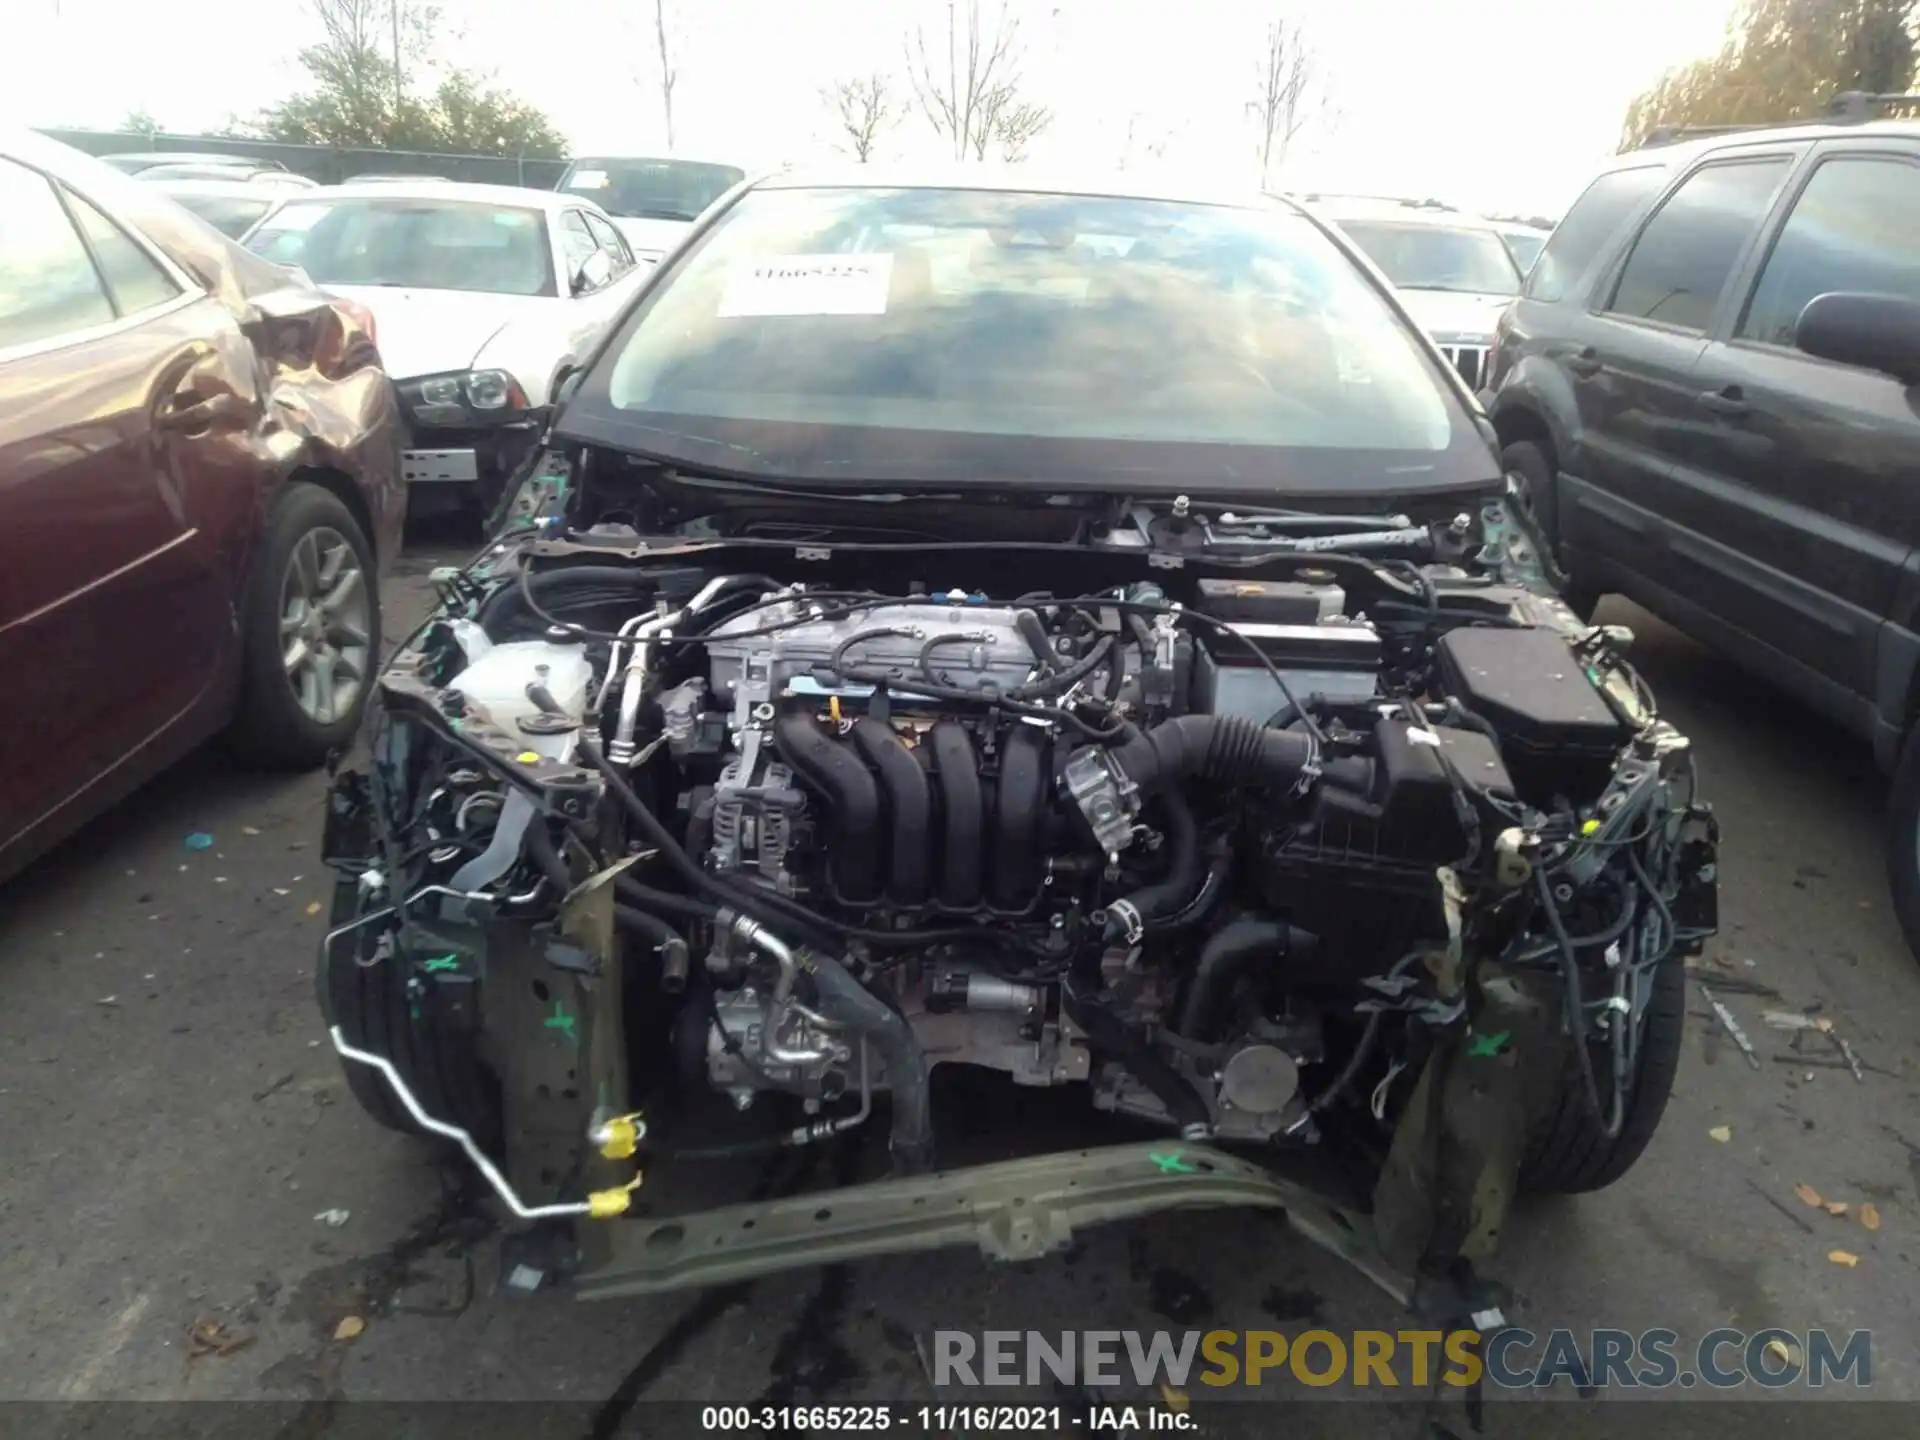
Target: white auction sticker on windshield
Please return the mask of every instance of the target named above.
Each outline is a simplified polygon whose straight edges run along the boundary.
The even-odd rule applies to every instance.
[[[878,315],[886,313],[893,257],[891,253],[857,253],[765,257],[741,262],[730,278],[718,305],[717,318],[840,315]]]

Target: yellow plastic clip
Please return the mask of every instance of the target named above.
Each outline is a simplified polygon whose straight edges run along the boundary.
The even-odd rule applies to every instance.
[[[640,1115],[636,1113],[607,1120],[596,1132],[600,1155],[611,1160],[625,1159],[635,1155],[638,1141],[644,1131]]]
[[[1581,832],[1582,836],[1591,836],[1601,828],[1601,821],[1597,819],[1590,819],[1582,823]]]
[[[615,1218],[625,1213],[630,1205],[632,1192],[640,1187],[644,1178],[642,1172],[636,1172],[634,1178],[626,1186],[591,1192],[588,1197],[588,1213],[590,1218],[599,1219]]]
[[[829,696],[829,711],[831,719],[836,726],[841,722],[841,710],[839,696]]]

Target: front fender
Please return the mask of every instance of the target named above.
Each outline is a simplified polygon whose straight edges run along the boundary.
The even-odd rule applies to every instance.
[[[1545,430],[1559,468],[1568,468],[1580,442],[1579,409],[1572,387],[1563,370],[1544,357],[1530,354],[1519,359],[1488,402],[1488,411],[1503,444],[1528,437],[1532,431]]]

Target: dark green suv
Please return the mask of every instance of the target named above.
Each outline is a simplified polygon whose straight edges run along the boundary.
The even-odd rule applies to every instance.
[[[1869,741],[1893,783],[1889,866],[1894,897],[1910,944],[1920,951],[1920,345],[1920,122],[1856,120],[1714,134],[1619,155],[1566,214],[1498,328],[1484,399],[1511,470],[1523,477],[1577,609],[1615,591],[1712,644]]]

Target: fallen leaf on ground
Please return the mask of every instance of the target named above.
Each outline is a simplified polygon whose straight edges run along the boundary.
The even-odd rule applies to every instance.
[[[242,834],[249,836],[259,836],[262,832],[257,827],[249,826],[242,826]]]
[[[1858,1255],[1847,1251],[1837,1249],[1829,1252],[1828,1258],[1832,1263],[1849,1268],[1856,1268],[1860,1262]]]
[[[358,1316],[350,1315],[343,1318],[336,1327],[333,1337],[337,1342],[351,1340],[360,1335],[365,1329],[365,1320]]]
[[[1164,1382],[1160,1386],[1160,1393],[1169,1410],[1177,1414],[1183,1414],[1188,1411],[1190,1403],[1188,1393]]]
[[[1818,1192],[1808,1184],[1803,1183],[1795,1186],[1794,1192],[1801,1201],[1811,1207],[1819,1207],[1823,1205],[1824,1201]]]
[[[1825,1017],[1818,1017],[1813,1020],[1814,1028],[1823,1033],[1829,1034],[1834,1030],[1832,1019]]]
[[[1878,1230],[1881,1223],[1879,1213],[1876,1206],[1869,1201],[1859,1206],[1858,1217],[1862,1225],[1869,1230]]]
[[[1710,1138],[1721,1143],[1728,1143],[1731,1138],[1731,1127],[1723,1125],[1709,1129]]]
[[[1784,1365],[1791,1365],[1796,1363],[1796,1357],[1793,1350],[1784,1342],[1776,1338],[1768,1341],[1765,1348],[1767,1352],[1778,1356]]]
[[[1824,1208],[1831,1215],[1837,1217],[1843,1217],[1847,1215],[1850,1207],[1847,1202],[1827,1202]]]
[[[235,1331],[223,1322],[210,1318],[201,1318],[190,1327],[188,1339],[188,1360],[210,1355],[223,1357],[232,1354],[250,1344],[255,1337],[251,1332]]]
[[[322,907],[319,901],[313,901],[308,903],[305,909],[305,913],[309,916],[315,916],[319,914]]]

